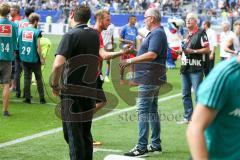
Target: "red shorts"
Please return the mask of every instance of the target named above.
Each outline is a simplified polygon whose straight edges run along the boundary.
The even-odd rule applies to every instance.
[[[135,54],[124,54],[121,56],[121,60],[125,60],[130,58],[134,58],[135,56]]]
[[[132,58],[136,57],[135,54],[129,54],[130,58]]]

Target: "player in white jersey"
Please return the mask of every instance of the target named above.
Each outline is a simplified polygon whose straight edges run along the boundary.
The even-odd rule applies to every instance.
[[[229,53],[224,50],[226,43],[227,39],[229,39],[229,38],[234,36],[234,34],[230,29],[230,23],[227,21],[223,22],[222,23],[222,31],[220,35],[220,55],[221,61],[228,59],[230,57],[230,53]]]
[[[102,34],[104,45],[104,47],[106,51],[113,52],[114,50],[114,25],[112,24],[110,24],[107,29],[108,30],[103,30],[101,34]],[[110,60],[108,60],[106,61],[107,65],[106,68],[106,72],[104,80],[106,82],[110,82],[109,76],[110,72]]]
[[[215,57],[215,53],[217,46],[217,38],[216,33],[211,27],[211,22],[209,21],[205,21],[203,25],[203,27],[206,31],[207,36],[208,36],[210,52],[208,55],[205,55],[205,66],[204,73],[205,71],[205,76],[207,76],[210,71],[211,71],[214,66]]]
[[[231,56],[233,56],[240,55],[240,20],[238,20],[234,22],[234,34],[233,36],[228,38],[226,42],[226,44],[224,50],[227,52],[231,54]]]

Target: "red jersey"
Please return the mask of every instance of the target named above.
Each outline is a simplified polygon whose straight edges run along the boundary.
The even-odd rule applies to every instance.
[[[104,48],[104,44],[102,34],[99,32],[98,31],[100,45],[100,48]]]
[[[101,56],[99,54],[99,58],[98,71],[98,75],[97,73],[98,76],[102,74],[102,64],[103,60]],[[101,32],[98,31],[100,45],[100,49],[103,48],[104,48],[104,44],[102,34],[101,36]]]
[[[19,15],[15,15],[17,16],[12,17],[11,21],[13,22],[18,21],[19,21],[21,20],[21,16]]]

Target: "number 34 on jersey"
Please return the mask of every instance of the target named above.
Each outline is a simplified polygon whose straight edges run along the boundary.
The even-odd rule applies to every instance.
[[[12,26],[8,24],[0,24],[0,37],[12,37]],[[1,43],[0,45],[2,46],[0,46],[3,53],[5,52],[9,52],[9,43]]]

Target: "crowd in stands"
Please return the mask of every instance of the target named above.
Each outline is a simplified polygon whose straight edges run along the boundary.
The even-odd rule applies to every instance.
[[[196,3],[197,5],[198,3],[198,9],[200,13],[201,13],[203,9],[206,10],[224,11],[230,12],[234,12],[234,11],[239,9],[240,1],[238,0],[197,0]]]
[[[172,1],[166,0],[0,0],[0,2],[10,2],[17,3],[22,7],[20,8],[25,8],[31,6],[36,9],[47,10],[54,10],[61,9],[65,7],[73,7],[79,4],[88,4],[94,10],[101,9],[105,9],[109,10],[113,12],[138,12],[143,13],[147,8],[151,8],[156,7],[162,10],[166,10],[174,12],[180,11],[183,4],[191,3],[197,7],[199,13],[209,10],[213,10],[217,12],[221,11],[225,11],[234,14],[239,11],[240,1],[238,0],[170,0]]]
[[[16,3],[22,7],[20,8],[25,8],[30,6],[36,8],[34,9],[49,10],[54,10],[61,9],[65,7],[72,7],[79,4],[88,4],[93,10],[94,11],[101,8],[101,9],[105,9],[109,10],[113,12],[138,12],[142,13],[148,8],[156,7],[163,8],[165,9],[169,7],[170,8],[174,11],[178,10],[183,2],[183,0],[174,0],[170,1],[164,0],[0,0],[0,2],[9,2]]]
[[[240,1],[238,0],[196,0],[194,5],[193,10],[197,10],[200,18],[200,26],[203,21],[211,21],[213,25],[218,25],[222,22],[225,21],[229,21],[232,25],[234,22],[234,21],[238,20],[240,15]]]
[[[240,9],[240,0],[0,0],[0,2],[7,1],[13,3],[17,3],[23,9],[30,6],[35,8],[35,10],[55,10],[60,13],[58,13],[59,20],[56,22],[63,22],[67,23],[69,12],[74,6],[81,4],[87,4],[91,9],[94,14],[97,10],[102,9],[109,10],[111,14],[120,14],[131,13],[135,15],[138,14],[142,14],[148,8],[158,7],[161,10],[163,15],[177,15],[184,19],[187,11],[197,11],[200,18],[200,23],[207,20],[212,21],[213,26],[224,20],[226,20],[234,22],[239,17]]]
[[[92,6],[92,9],[97,10],[95,9],[102,8],[107,9],[114,13],[125,13],[134,12],[143,13],[146,9],[151,8],[157,7],[157,8],[165,10],[170,9],[174,12],[178,11],[183,3],[183,0],[174,0],[170,1],[164,0],[100,0],[102,1],[94,0],[89,1],[85,0],[80,0],[82,4],[83,3],[87,3],[91,5],[89,6]]]
[[[59,0],[0,0],[0,2],[8,2],[17,4],[23,9],[29,7],[33,7],[37,10],[57,10],[63,8],[65,4],[64,5],[63,1]]]

